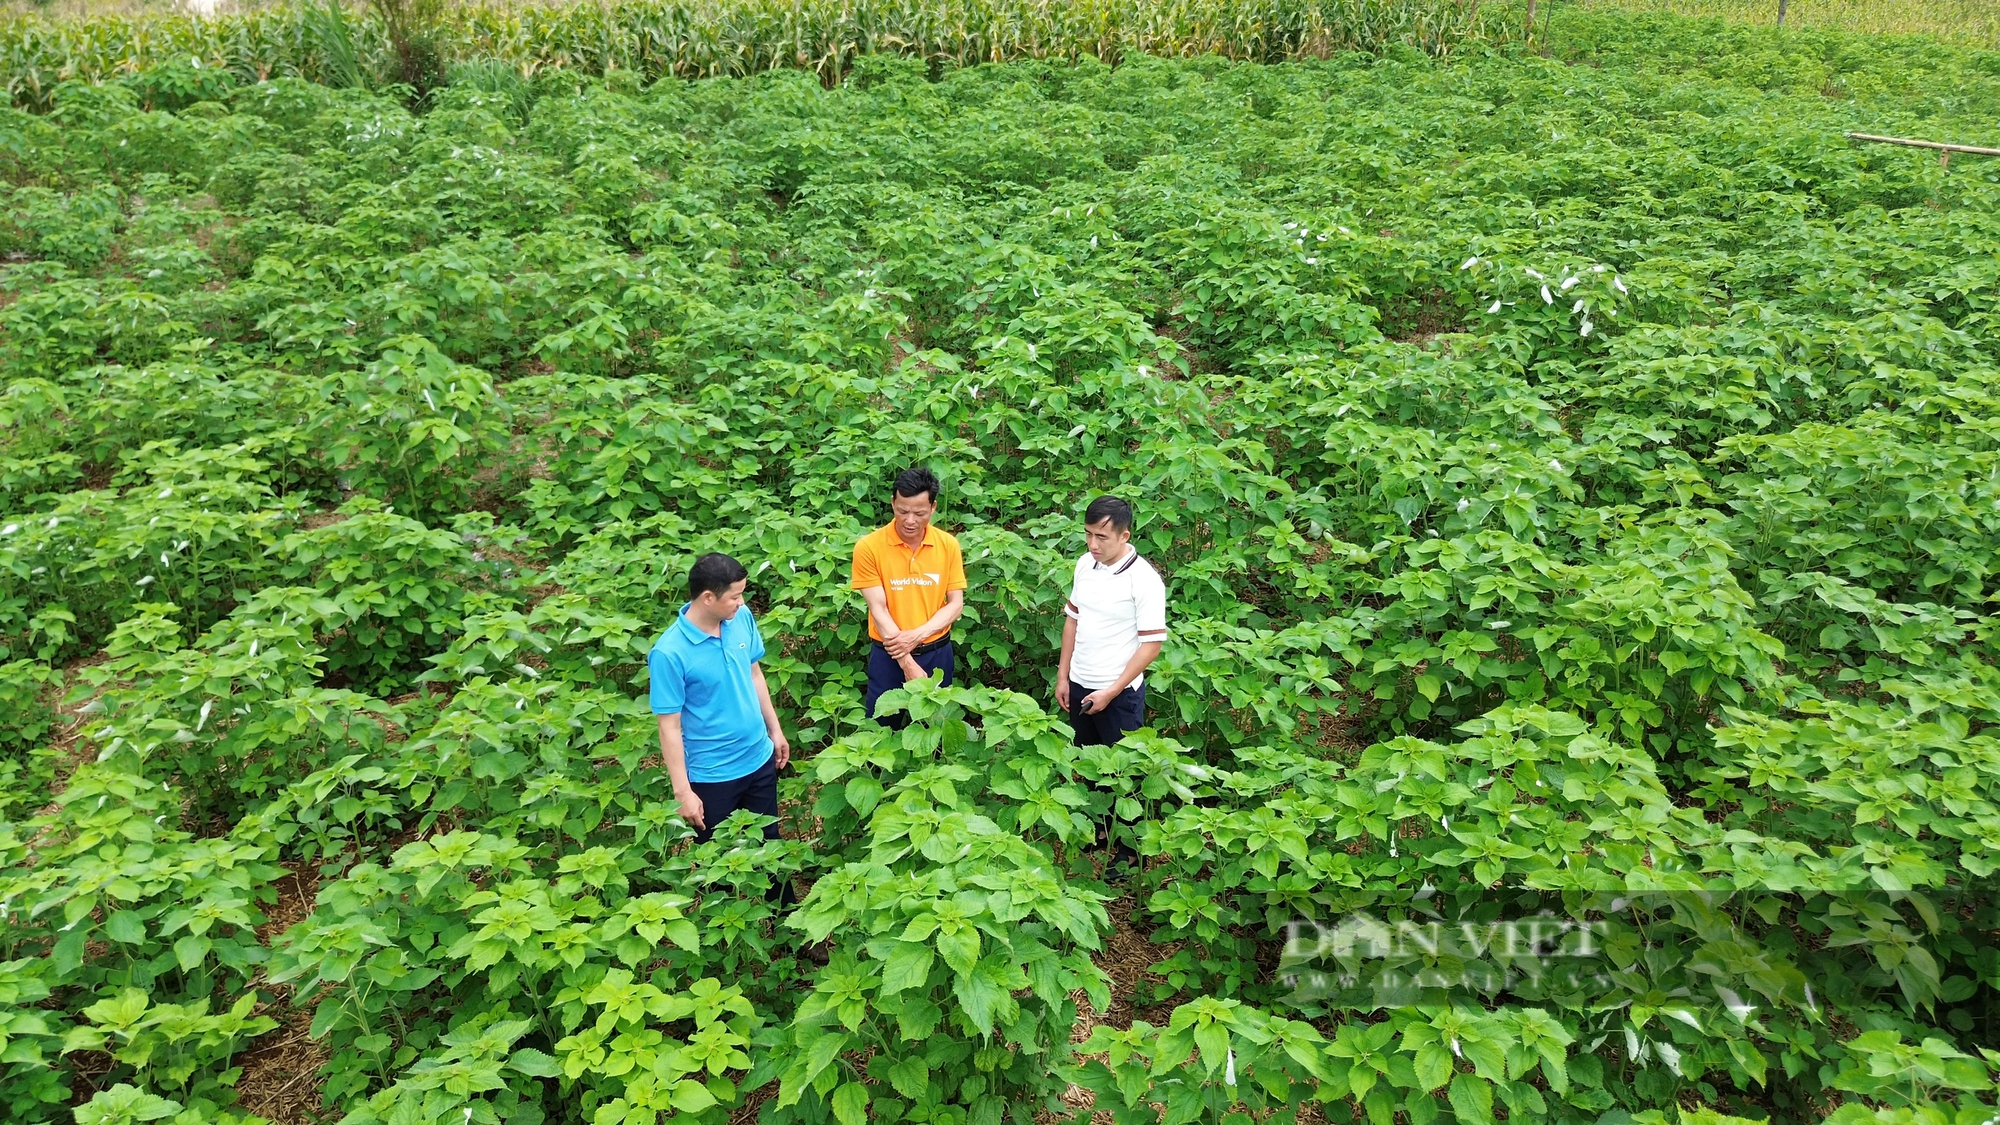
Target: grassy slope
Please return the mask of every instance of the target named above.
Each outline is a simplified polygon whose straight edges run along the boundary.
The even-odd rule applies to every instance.
[[[1788,26],[1839,29],[1878,33],[1923,33],[1954,41],[2000,48],[2000,0],[1791,0],[1786,19]],[[1774,22],[1779,0],[1577,0],[1590,7],[1617,7],[1638,11],[1664,11],[1693,16],[1713,16],[1739,22],[1768,24]]]

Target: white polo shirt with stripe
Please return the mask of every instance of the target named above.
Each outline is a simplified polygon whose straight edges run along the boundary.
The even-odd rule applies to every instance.
[[[1076,563],[1072,591],[1064,612],[1078,623],[1069,674],[1073,682],[1092,691],[1115,685],[1142,643],[1164,641],[1167,635],[1164,584],[1157,572],[1130,547],[1122,560],[1106,566],[1087,553]],[[1143,685],[1143,674],[1131,686]]]

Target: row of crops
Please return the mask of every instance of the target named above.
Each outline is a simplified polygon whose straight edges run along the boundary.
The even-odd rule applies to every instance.
[[[1479,0],[712,0],[645,0],[516,6],[446,5],[436,0],[385,0],[350,11],[335,0],[304,0],[215,18],[182,15],[102,16],[83,21],[18,18],[0,22],[0,80],[13,102],[45,110],[56,85],[70,79],[97,81],[152,70],[151,85],[204,92],[219,70],[249,81],[292,75],[343,87],[393,81],[428,88],[454,64],[498,65],[530,75],[545,68],[633,71],[639,78],[742,76],[779,68],[805,69],[836,83],[866,54],[889,53],[924,59],[934,72],[983,62],[1091,56],[1113,65],[1129,54],[1226,57],[1269,62],[1399,46],[1444,55],[1471,39],[1502,35],[1514,22],[1480,10]]]
[[[399,98],[285,78],[177,90],[152,72],[49,89],[49,113],[0,112],[0,1112],[8,1121],[449,1123],[1018,1122],[1714,1123],[1724,1118],[1973,1125],[1995,1115],[2000,749],[1992,608],[2000,538],[2000,169],[1841,142],[1843,128],[1973,141],[2000,116],[2000,57],[1931,45],[1576,14],[1553,59],[1525,53],[1242,64],[1221,60],[1029,61],[927,74],[923,61],[866,56],[837,88],[795,71],[693,82],[472,67],[416,115]],[[747,562],[773,690],[796,749],[779,843],[739,822],[696,847],[658,767],[641,666],[694,556],[713,549]],[[884,520],[889,477],[913,461],[935,466],[971,572],[956,689],[913,689],[903,733],[860,719],[862,611],[845,572],[854,537]],[[1156,728],[1115,748],[1072,749],[1049,687],[1082,502],[1104,490],[1135,501],[1139,547],[1168,580],[1174,638],[1148,677]],[[1099,824],[1129,824],[1144,870],[1112,885],[1089,843]],[[774,916],[771,879],[792,879],[803,901]]]

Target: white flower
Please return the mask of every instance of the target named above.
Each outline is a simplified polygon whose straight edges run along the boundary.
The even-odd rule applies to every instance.
[[[0,528],[0,536],[12,535],[17,533],[20,529],[19,523],[9,523],[4,528]]]
[[[158,494],[156,498],[163,499],[170,497],[173,491],[170,485],[162,489]],[[54,525],[52,520],[51,526]]]
[[[1572,312],[1574,313],[1584,311],[1585,303],[1582,299],[1578,299],[1572,307]]]
[[[1323,242],[1328,241],[1328,234],[1322,233],[1316,236],[1318,241]]]
[[[1342,235],[1351,235],[1352,233],[1349,229],[1344,226],[1337,226],[1336,228]]]
[[[1476,255],[1467,258],[1460,268],[1461,271],[1468,270],[1478,263]]]
[[[1545,276],[1538,271],[1530,267],[1524,267],[1525,272],[1529,275],[1539,280],[1545,280]]]
[[[1300,225],[1294,222],[1284,224],[1283,229],[1288,231],[1296,229]]]
[[[435,402],[429,389],[425,388],[422,393],[425,400],[434,413],[437,409]]]
[[[1588,337],[1594,328],[1594,324],[1587,319],[1582,322],[1580,329],[1580,337]]]
[[[1351,408],[1351,404],[1347,403],[1343,403],[1336,411],[1336,417],[1343,416]]]
[[[141,587],[151,584],[154,580],[154,576],[146,575],[136,580],[135,585]]]
[[[1086,424],[1078,424],[1068,433],[1068,437],[1073,438],[1082,433],[1086,428]]]
[[[1457,502],[1456,509],[1458,512],[1462,513],[1468,510],[1471,504],[1470,499],[1462,498]]]
[[[1564,471],[1559,461],[1555,459],[1551,459],[1548,463],[1551,470],[1559,473]]]
[[[1488,623],[1488,627],[1492,629],[1499,630],[1508,628],[1512,625],[1510,620],[1497,620]]]
[[[1093,235],[1090,240],[1090,246],[1095,249],[1098,245],[1098,236]]]
[[[1559,287],[1561,291],[1566,291],[1580,281],[1580,277],[1574,276],[1569,276],[1562,281]]]
[[[1593,273],[1600,273],[1604,272],[1605,268],[1602,264],[1594,264],[1591,268]]]
[[[1624,293],[1629,292],[1619,276],[1614,275],[1613,285],[1619,292]]]
[[[1502,306],[1502,301],[1496,298],[1487,310],[1489,314],[1498,313]]]
[[[1317,265],[1317,259],[1314,257],[1308,257],[1304,259],[1307,265]]]
[[[1542,297],[1546,304],[1553,304],[1554,298],[1548,286],[1545,283],[1541,288],[1540,292]]]

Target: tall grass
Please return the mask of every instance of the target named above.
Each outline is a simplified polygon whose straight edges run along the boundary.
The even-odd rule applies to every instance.
[[[322,81],[337,87],[358,87],[365,83],[361,59],[351,23],[344,8],[334,0],[307,0],[301,10],[301,16],[311,41],[319,48],[322,61]]]
[[[953,66],[1026,57],[1073,59],[1088,54],[1112,63],[1128,52],[1181,56],[1213,53],[1240,59],[1270,61],[1356,50],[1379,51],[1400,43],[1440,56],[1481,31],[1480,0],[611,0],[605,3],[515,7],[454,5],[438,12],[432,33],[443,63],[496,59],[526,74],[551,66],[695,77],[738,75],[785,67],[809,69],[828,82],[839,81],[859,55],[889,51]],[[0,78],[17,105],[44,106],[53,87],[67,78],[98,80],[169,61],[229,68],[248,80],[288,74],[341,83],[359,69],[376,79],[401,80],[409,70],[376,7],[337,19],[311,5],[250,10],[206,20],[175,14],[99,17],[81,21],[15,17],[0,19]]]

